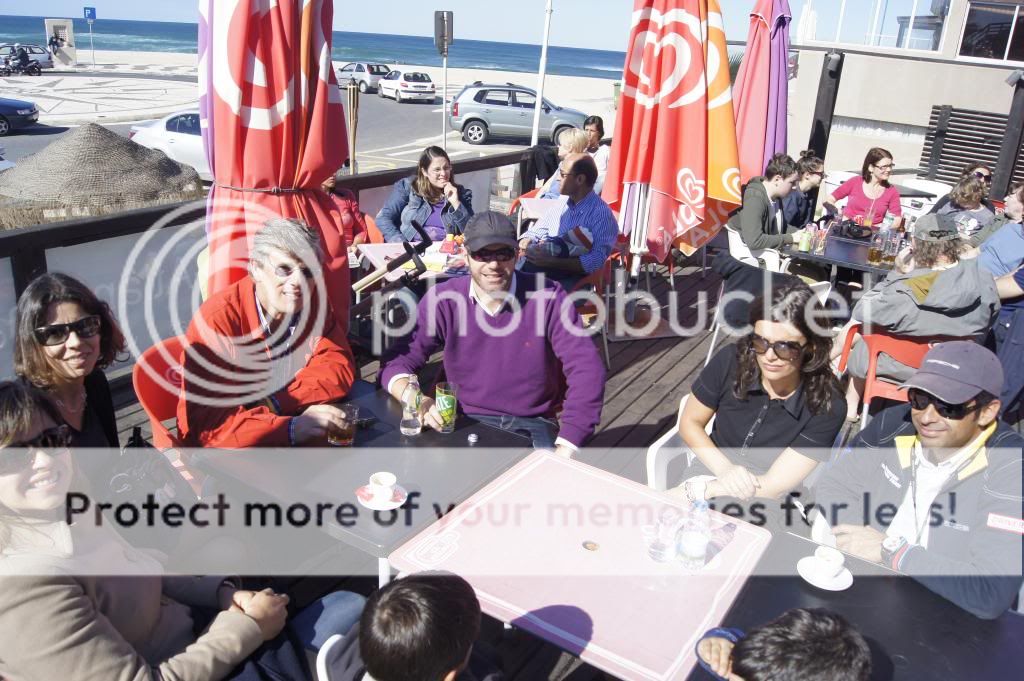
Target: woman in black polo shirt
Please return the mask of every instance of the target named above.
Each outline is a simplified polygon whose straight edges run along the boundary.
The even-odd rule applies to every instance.
[[[827,460],[831,446],[845,419],[845,401],[829,365],[831,339],[811,328],[826,329],[824,310],[807,285],[793,284],[773,291],[767,311],[761,297],[751,305],[750,321],[754,332],[718,352],[698,377],[680,420],[680,436],[697,457],[685,473],[686,482],[677,489],[692,499],[730,497],[742,500],[757,498],[778,499],[798,487],[820,461]],[[711,418],[715,419],[710,436],[704,431]]]

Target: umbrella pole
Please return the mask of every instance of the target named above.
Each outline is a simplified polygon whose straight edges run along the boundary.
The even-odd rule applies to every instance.
[[[639,183],[634,185],[636,192],[635,199],[633,203],[633,217],[630,238],[630,273],[627,292],[638,288],[639,273],[642,266],[642,260],[644,255],[649,252],[647,248],[647,226],[650,210],[650,186],[646,183]],[[637,303],[636,298],[630,298],[625,307],[625,320],[627,324],[632,324],[636,321]]]

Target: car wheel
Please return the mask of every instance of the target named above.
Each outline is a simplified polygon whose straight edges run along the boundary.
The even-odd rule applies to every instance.
[[[358,88],[360,93],[362,94],[366,94],[368,90],[367,84],[366,81],[359,81]]]
[[[395,95],[395,101],[398,103],[403,103],[403,98],[400,90],[396,88]]]
[[[377,92],[379,98],[384,99],[385,97],[384,91],[383,87],[378,85]]]
[[[0,137],[8,135],[10,131],[10,125],[6,118],[0,115]]]
[[[487,125],[481,121],[475,120],[466,124],[463,129],[463,140],[471,144],[476,145],[484,144],[487,141],[489,133]]]
[[[572,129],[572,126],[564,125],[555,129],[552,136],[552,141],[555,145],[559,145],[559,137],[566,131]]]

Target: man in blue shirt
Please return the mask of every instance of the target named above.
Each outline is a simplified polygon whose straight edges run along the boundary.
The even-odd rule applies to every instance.
[[[548,214],[523,235],[519,242],[520,248],[525,249],[526,262],[521,269],[525,272],[542,272],[559,283],[567,290],[571,290],[581,279],[601,268],[610,254],[618,233],[618,224],[610,208],[593,190],[599,173],[592,157],[585,153],[568,155],[561,163],[558,171],[561,176],[561,193],[569,198],[561,212]],[[547,237],[563,237],[578,226],[589,231],[592,248],[581,256],[558,257],[545,252],[537,243]]]

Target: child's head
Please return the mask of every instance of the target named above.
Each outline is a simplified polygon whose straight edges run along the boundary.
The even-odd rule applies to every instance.
[[[457,575],[441,572],[424,572],[391,582],[369,597],[360,620],[360,652],[368,673],[377,681],[450,681],[465,667],[473,644],[479,634],[481,615],[479,603],[470,584]]]
[[[790,681],[867,681],[871,670],[871,655],[866,642],[857,630],[839,615],[823,610],[792,609],[770,622],[750,632],[748,636],[738,642],[732,652],[732,673],[746,681],[762,681],[770,679],[786,679]]]

